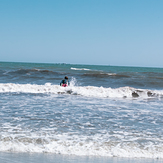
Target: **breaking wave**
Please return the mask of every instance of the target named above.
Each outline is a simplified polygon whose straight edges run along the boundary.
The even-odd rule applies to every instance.
[[[71,67],[71,70],[80,70],[80,71],[82,70],[86,71],[90,71],[90,69],[84,68],[75,68]]]
[[[0,86],[0,93],[14,92],[17,93],[45,93],[60,94],[64,94],[79,95],[87,97],[106,98],[112,98],[110,97],[117,98],[132,98],[132,97],[136,98],[140,97],[144,98],[155,97],[162,97],[163,95],[163,90],[154,90],[142,89],[138,89],[131,87],[123,87],[112,89],[114,88],[109,88],[90,86],[75,86],[71,85],[68,87],[61,87],[58,85],[52,85],[51,83],[47,83],[43,85],[31,84],[23,84],[5,83],[7,84],[1,83]]]
[[[126,141],[127,142],[110,141],[110,137],[112,136],[107,134],[103,136],[103,140],[102,140],[100,135],[95,135],[91,137],[85,136],[69,135],[65,134],[61,135],[56,134],[49,136],[44,137],[38,136],[39,135],[33,133],[33,135],[25,136],[24,135],[2,136],[0,139],[0,143],[1,147],[0,151],[21,152],[26,152],[49,153],[61,154],[86,155],[104,156],[115,157],[119,157],[142,158],[163,158],[163,150],[162,143],[157,144],[153,143],[141,143]]]

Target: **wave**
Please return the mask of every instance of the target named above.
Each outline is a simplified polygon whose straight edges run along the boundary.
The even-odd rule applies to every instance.
[[[99,72],[95,72],[97,73],[86,73],[81,76],[91,77],[102,78],[104,78],[110,76],[110,77],[115,78],[128,78],[131,76],[123,74],[109,73]]]
[[[92,69],[80,68],[75,68],[71,67],[71,70],[80,70],[80,71],[82,70],[86,71],[90,71]]]
[[[7,84],[1,83],[0,86],[0,93],[14,92],[17,93],[43,93],[60,94],[64,94],[79,95],[87,97],[107,98],[112,98],[110,97],[117,98],[130,98],[135,97],[133,98],[138,98],[143,97],[141,98],[158,97],[162,97],[163,95],[163,90],[154,90],[142,89],[138,89],[130,87],[111,88],[98,87],[92,86],[75,86],[71,85],[68,87],[61,87],[58,85],[52,85],[51,83],[47,83],[43,85],[31,84],[23,84],[5,83]]]
[[[38,133],[25,134],[25,132],[23,133],[24,134],[8,136],[10,135],[4,135],[0,137],[0,147],[1,145],[0,151],[7,152],[5,151],[16,152],[26,152],[49,153],[75,155],[86,155],[90,156],[91,155],[100,156],[119,157],[142,158],[163,158],[163,150],[162,143],[161,139],[159,143],[155,143],[151,141],[147,143],[139,143],[136,141],[111,141],[110,139],[111,135],[107,134],[102,136],[99,134],[97,134],[93,136],[74,135],[70,134],[71,135],[65,134],[51,134],[53,135],[47,134],[46,136],[42,136],[46,134],[42,134],[40,137]]]
[[[24,74],[39,73],[47,74],[52,73],[53,74],[57,74],[59,73],[52,71],[48,70],[44,69],[46,70],[42,69],[19,69],[17,70],[7,71],[2,74],[16,74],[20,75]]]
[[[127,75],[112,73],[106,73],[102,71],[93,70],[85,68],[75,68],[71,67],[71,70],[84,71],[92,71],[89,73],[85,73],[81,76],[92,77],[97,77],[97,78],[112,76],[121,78],[119,77],[130,77]]]

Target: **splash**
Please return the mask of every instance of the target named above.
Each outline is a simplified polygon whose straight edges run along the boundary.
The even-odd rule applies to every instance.
[[[70,82],[70,86],[74,87],[72,86],[78,86],[79,84],[77,80],[75,79],[77,78],[72,77],[71,81]]]

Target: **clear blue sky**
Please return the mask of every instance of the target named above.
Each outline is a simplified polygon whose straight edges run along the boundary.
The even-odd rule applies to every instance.
[[[0,61],[23,62],[63,63],[84,64],[112,65],[125,66],[134,66],[163,67],[163,0],[82,0],[0,0]]]

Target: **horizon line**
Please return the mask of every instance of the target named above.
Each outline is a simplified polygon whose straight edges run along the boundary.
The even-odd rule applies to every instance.
[[[79,63],[72,63],[58,62],[54,63],[50,62],[30,62],[26,61],[28,62],[24,61],[0,61],[0,63],[22,63],[26,64],[24,63],[29,64],[59,64],[74,65],[81,65],[92,66],[90,65],[95,66],[106,66],[110,67],[108,66],[113,67],[131,67],[136,68],[134,67],[143,68],[163,68],[163,67],[151,66],[152,67],[148,66],[133,66],[129,65],[131,66],[127,65],[118,65],[104,64],[93,64]]]

